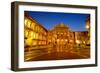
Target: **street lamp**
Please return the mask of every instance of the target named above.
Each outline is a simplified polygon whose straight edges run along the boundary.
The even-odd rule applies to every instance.
[[[86,25],[86,29],[89,29],[89,25]]]

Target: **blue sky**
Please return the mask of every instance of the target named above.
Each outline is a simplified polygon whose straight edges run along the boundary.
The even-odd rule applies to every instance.
[[[67,13],[53,12],[42,12],[30,11],[26,11],[28,14],[30,16],[37,21],[48,30],[52,29],[55,25],[62,23],[63,23],[67,26],[73,31],[86,31],[86,27],[85,29],[86,23],[86,18],[90,15],[88,14],[71,13]]]

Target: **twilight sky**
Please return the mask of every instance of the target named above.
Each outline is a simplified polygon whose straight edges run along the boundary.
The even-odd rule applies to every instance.
[[[67,26],[73,31],[86,31],[86,27],[85,29],[86,23],[86,18],[90,15],[88,14],[71,13],[67,13],[53,12],[42,12],[30,11],[26,11],[30,17],[32,17],[34,19],[47,29],[49,30],[53,28],[54,26],[58,24],[63,23]]]

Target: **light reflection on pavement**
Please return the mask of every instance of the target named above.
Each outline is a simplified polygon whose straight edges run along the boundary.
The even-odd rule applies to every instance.
[[[50,60],[56,60],[71,59],[85,59],[90,58],[90,49],[88,48],[77,48],[73,47],[75,48],[71,47],[66,47],[62,46],[58,47],[57,45],[57,47],[55,46],[53,47],[46,48],[42,47],[44,48],[34,49],[33,47],[33,50],[25,52],[24,54],[25,56],[24,55],[25,61],[35,61]]]

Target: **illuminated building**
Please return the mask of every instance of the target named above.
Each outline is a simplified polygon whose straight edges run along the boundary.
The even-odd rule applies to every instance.
[[[47,30],[41,25],[36,21],[30,17],[25,16],[25,24],[24,22],[25,26],[24,30],[25,29],[24,31],[25,41],[25,46],[31,46],[29,45],[33,46],[42,45],[46,45],[46,40],[47,40],[46,36],[47,34]]]
[[[88,31],[89,33],[90,31],[90,17],[87,17],[86,22],[86,28]]]
[[[70,47],[74,47],[75,43],[75,32],[74,32],[70,30],[69,33],[69,45]]]
[[[59,24],[52,29],[52,33],[53,33],[52,37],[55,37],[51,40],[54,40],[54,44],[59,45],[64,45],[68,43],[69,39],[68,36],[69,38],[69,28],[62,23],[60,24]]]
[[[66,47],[68,48],[73,47],[78,44],[79,45],[84,45],[82,44],[86,45],[88,40],[88,32],[86,31],[80,31],[76,32],[69,29],[70,28],[62,23],[57,25],[56,25],[53,29],[48,31],[48,45],[54,46],[61,47],[60,48],[59,50],[59,48],[55,49],[59,51],[63,49],[64,51],[65,46]],[[62,47],[64,47],[64,48],[61,48]]]
[[[83,44],[86,45],[88,40],[88,33],[89,32],[85,31],[78,32],[80,31],[76,32],[75,33],[75,40],[76,44],[83,45]]]
[[[90,16],[88,16],[86,20],[86,28],[88,32],[88,43],[90,46]]]
[[[47,30],[40,24],[35,20],[30,17],[31,16],[25,15],[24,20],[24,42],[25,52],[26,53],[29,53],[29,55],[31,51],[39,47],[36,47],[38,46],[43,46],[47,45]],[[25,59],[26,61],[28,57],[33,56],[31,55],[27,57],[26,54],[25,55]],[[40,49],[41,48],[39,48],[39,49]]]
[[[63,23],[59,23],[61,24],[56,25],[53,29],[48,31],[48,44],[49,44],[55,47],[56,46],[61,48],[57,48],[56,51],[61,51],[66,49],[63,48],[68,47],[66,48],[73,46],[75,41],[74,38],[75,34],[74,36],[74,32],[70,31],[69,27],[63,24]]]

